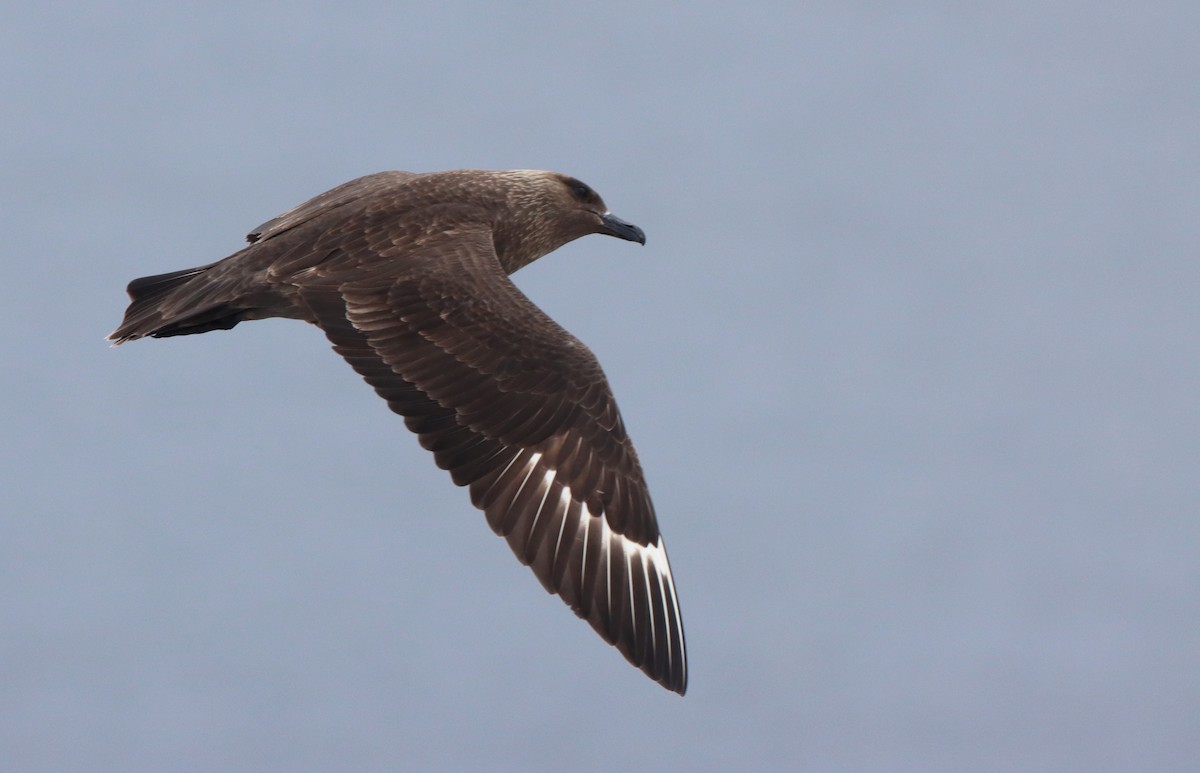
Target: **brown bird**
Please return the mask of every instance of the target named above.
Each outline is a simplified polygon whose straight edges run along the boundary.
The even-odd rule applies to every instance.
[[[645,244],[643,230],[614,216],[593,190],[575,178],[551,172],[461,170],[426,174],[392,171],[361,177],[322,194],[251,231],[245,249],[210,265],[132,280],[127,289],[131,301],[121,325],[108,337],[117,344],[147,336],[165,337],[228,329],[243,321],[273,317],[300,318],[321,328],[341,356],[383,397],[456,484],[468,487],[472,502],[550,593],[555,593],[632,663],[669,690],[683,694],[688,684],[684,636],[674,581],[641,467],[599,363],[589,349],[535,306],[507,276],[581,235],[599,233]]]

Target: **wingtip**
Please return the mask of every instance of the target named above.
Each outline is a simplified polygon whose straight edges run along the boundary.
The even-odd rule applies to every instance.
[[[688,678],[686,660],[686,652],[682,652],[681,655],[684,661],[678,670],[672,669],[658,676],[644,669],[643,670],[660,685],[667,690],[680,696],[681,697],[685,696],[688,688]]]
[[[685,696],[688,688],[686,666],[686,664],[681,673],[677,672],[669,672],[654,680],[669,692],[676,694],[681,697]]]

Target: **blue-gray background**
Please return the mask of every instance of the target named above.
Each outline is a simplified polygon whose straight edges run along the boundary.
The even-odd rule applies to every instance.
[[[6,4],[0,33],[4,355],[0,555],[0,746],[4,770],[920,770],[1190,769],[1200,753],[1200,363],[1200,144],[1200,10],[1192,3],[920,3],[797,3],[197,4]],[[598,353],[648,471],[678,581],[690,645],[692,691],[682,700],[647,681],[538,585],[384,405],[306,324],[271,320],[208,335],[107,348],[129,278],[208,262],[234,251],[249,228],[320,191],[368,171],[544,167],[579,175],[649,234],[647,247],[592,236],[517,275],[526,292]]]

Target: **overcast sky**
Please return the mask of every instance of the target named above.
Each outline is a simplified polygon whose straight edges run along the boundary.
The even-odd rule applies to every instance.
[[[1200,6],[1194,3],[867,3],[495,3],[490,10],[454,3],[44,3],[7,4],[0,27],[0,206],[5,220],[0,518],[0,767],[12,771],[645,770],[1183,770],[1200,758],[1200,260]],[[131,278],[210,262],[236,250],[247,230],[312,195],[369,171],[549,167],[584,179],[649,236],[646,247],[592,236],[517,274],[524,291],[594,350],[607,371],[651,484],[677,581],[690,649],[690,691],[682,700],[646,679],[540,586],[396,418],[309,325],[277,319],[204,335],[107,347]]]

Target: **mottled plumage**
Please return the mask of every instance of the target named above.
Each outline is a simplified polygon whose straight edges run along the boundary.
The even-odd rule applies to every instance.
[[[357,179],[320,195],[250,232],[245,249],[208,266],[133,280],[127,289],[132,300],[121,326],[109,336],[115,342],[228,329],[242,321],[272,317],[298,318],[320,326],[337,351],[390,405],[458,485],[468,487],[471,499],[538,579],[651,678],[682,695],[687,681],[684,637],[674,583],[642,471],[601,368],[589,349],[549,318],[512,284],[507,275],[575,238],[597,232],[644,243],[642,230],[613,216],[593,190],[576,179],[550,172],[464,170],[429,174],[386,172]]]

